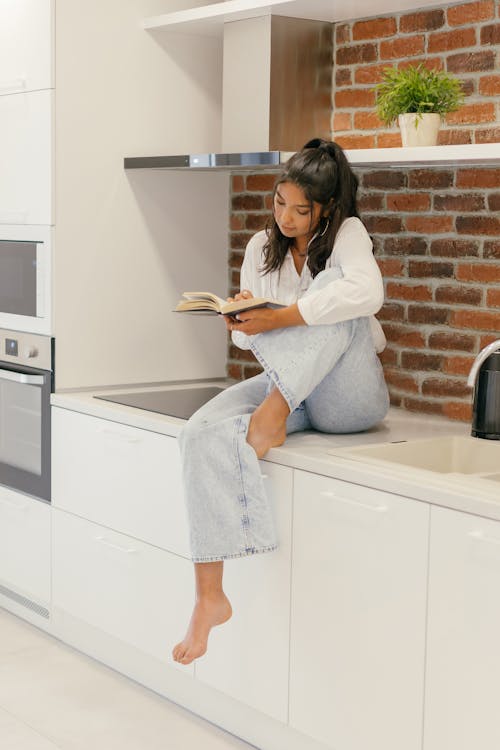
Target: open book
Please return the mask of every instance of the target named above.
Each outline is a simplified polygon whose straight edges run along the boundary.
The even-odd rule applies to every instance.
[[[175,309],[176,312],[188,312],[213,313],[227,315],[235,315],[240,312],[247,310],[263,307],[278,308],[285,307],[286,305],[277,301],[259,297],[255,297],[247,299],[228,302],[214,294],[209,292],[184,292]]]

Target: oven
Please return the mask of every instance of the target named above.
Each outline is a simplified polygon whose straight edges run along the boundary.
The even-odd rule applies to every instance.
[[[50,398],[54,385],[54,341],[51,337],[8,330],[0,330],[0,485],[28,494],[38,499],[50,502],[51,490],[51,457]]]
[[[51,331],[51,281],[52,255],[51,228],[44,226],[18,226],[0,225],[0,328],[50,335]]]

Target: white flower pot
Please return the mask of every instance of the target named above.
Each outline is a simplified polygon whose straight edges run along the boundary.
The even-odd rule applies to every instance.
[[[432,146],[437,144],[439,130],[441,122],[441,115],[434,113],[427,113],[419,115],[415,113],[408,113],[399,115],[398,122],[400,128],[403,147],[410,146]]]

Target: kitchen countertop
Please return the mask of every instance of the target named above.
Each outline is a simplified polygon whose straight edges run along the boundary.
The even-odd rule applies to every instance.
[[[470,475],[454,474],[449,475],[392,464],[376,465],[367,461],[328,454],[330,450],[371,444],[405,441],[442,436],[470,436],[470,425],[438,417],[412,413],[392,406],[387,416],[379,425],[363,433],[336,435],[310,431],[289,435],[284,445],[270,450],[264,460],[393,493],[493,519],[500,520],[500,483],[485,480]],[[84,389],[58,392],[52,395],[51,402],[54,406],[177,438],[185,420],[93,398],[98,395],[151,391],[215,385],[227,386],[234,382],[223,379],[210,379]]]

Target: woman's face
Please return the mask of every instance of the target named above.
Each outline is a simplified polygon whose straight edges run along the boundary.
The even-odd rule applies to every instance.
[[[322,209],[321,204],[313,202],[312,212],[310,204],[302,189],[292,182],[285,182],[278,185],[275,193],[273,209],[275,219],[283,235],[290,238],[304,237],[309,240],[313,235],[319,221]]]

